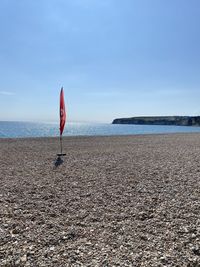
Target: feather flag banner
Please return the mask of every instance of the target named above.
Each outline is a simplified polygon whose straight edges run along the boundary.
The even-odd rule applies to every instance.
[[[66,119],[66,111],[65,106],[64,95],[64,91],[62,86],[60,94],[60,143],[61,153],[57,154],[60,159],[61,156],[65,156],[67,154],[63,154],[62,149],[62,136],[65,125]]]
[[[65,105],[64,96],[64,92],[63,88],[61,88],[60,97],[60,135],[62,135],[65,125],[66,119],[66,114]]]

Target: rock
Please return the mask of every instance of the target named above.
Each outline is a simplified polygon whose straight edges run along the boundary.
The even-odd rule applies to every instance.
[[[196,246],[192,247],[192,250],[195,255],[200,256],[200,248],[197,244]]]
[[[51,246],[49,250],[51,251],[54,251],[55,249],[55,247],[53,246],[52,247]]]
[[[20,264],[20,259],[19,259],[15,261],[15,266],[19,266]]]
[[[23,255],[20,259],[21,262],[23,263],[27,261],[27,255],[25,255],[27,254]]]

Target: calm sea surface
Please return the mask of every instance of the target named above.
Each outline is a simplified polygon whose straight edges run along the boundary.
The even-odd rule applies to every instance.
[[[67,123],[63,135],[66,136],[83,136],[88,135],[86,136],[107,135],[124,135],[147,134],[170,133],[199,132],[200,134],[200,127],[166,126],[137,125],[114,125],[110,124],[90,123]],[[0,121],[0,138],[29,137],[36,137],[59,136],[59,125],[57,124],[38,123],[20,122],[10,122]]]

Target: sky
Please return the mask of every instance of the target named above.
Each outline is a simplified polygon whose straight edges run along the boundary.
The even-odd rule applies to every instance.
[[[176,115],[200,115],[200,0],[80,0],[0,0],[0,120],[19,121],[59,121],[59,93],[62,85],[64,88],[68,121],[99,122],[110,122],[117,117]]]

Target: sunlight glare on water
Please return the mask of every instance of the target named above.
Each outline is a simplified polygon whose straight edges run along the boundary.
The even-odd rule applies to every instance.
[[[173,133],[183,133],[200,132],[200,127],[173,126],[169,126],[141,125],[119,125],[96,123],[71,123],[66,124],[63,136],[94,136],[117,135],[125,135],[148,134]],[[59,135],[59,124],[41,123],[19,122],[10,122],[0,121],[0,138],[30,137],[54,137]]]

